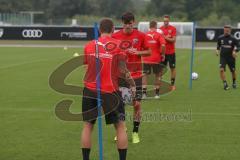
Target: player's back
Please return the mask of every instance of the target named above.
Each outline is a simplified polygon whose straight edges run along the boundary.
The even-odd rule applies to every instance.
[[[144,64],[145,63],[159,63],[161,60],[161,54],[160,56],[161,50],[161,45],[166,43],[165,40],[161,34],[156,31],[149,31],[146,33],[145,40],[145,46],[147,46],[151,51],[151,55],[149,56],[143,57]]]
[[[164,37],[159,32],[155,31],[148,31],[146,34],[145,41],[145,45],[152,50],[158,50],[158,52],[161,48],[160,47],[161,44],[165,44],[166,43]]]
[[[120,73],[118,67],[120,60],[124,59],[125,57],[124,53],[119,47],[120,42],[117,40],[110,37],[100,37],[98,41],[98,45],[99,67],[98,65],[97,67],[96,54],[96,41],[92,41],[87,44],[86,45],[84,50],[85,56],[85,63],[88,65],[84,80],[85,87],[89,89],[96,90],[97,68],[98,67],[98,71],[100,71],[100,82],[101,91],[104,92],[110,92],[110,93],[115,91],[118,90],[118,78]]]

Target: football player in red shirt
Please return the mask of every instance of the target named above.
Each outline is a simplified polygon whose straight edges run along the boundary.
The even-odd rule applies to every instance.
[[[163,31],[163,34],[166,41],[166,50],[165,55],[166,53],[165,60],[163,63],[165,65],[167,65],[169,62],[169,66],[171,70],[171,82],[172,90],[174,90],[176,89],[175,85],[176,71],[176,56],[175,51],[176,33],[176,28],[173,26],[169,24],[170,18],[170,16],[166,15],[164,17],[164,25],[159,28]]]
[[[144,38],[145,40],[145,34],[141,32],[136,29],[134,29],[135,19],[134,15],[130,12],[125,12],[122,17],[123,29],[113,34],[112,37],[122,41],[125,41],[130,42],[132,47],[128,50],[127,57],[127,67],[131,73],[131,75],[133,78],[135,82],[137,91],[136,92],[136,97],[133,101],[134,111],[134,118],[133,127],[132,142],[135,143],[139,143],[140,139],[138,133],[141,117],[141,109],[142,89],[142,60],[141,56],[145,56],[150,55],[150,50],[145,47]]]
[[[82,104],[83,120],[84,122],[81,139],[83,160],[89,160],[91,145],[91,136],[93,129],[93,127],[98,115],[97,108],[97,89],[96,85],[97,83],[96,79],[97,74],[96,67],[96,56],[99,57],[100,69],[100,86],[102,106],[104,111],[105,115],[106,124],[114,124],[118,140],[117,145],[119,153],[119,160],[126,160],[128,141],[127,135],[125,129],[125,113],[124,106],[119,90],[118,81],[119,77],[125,77],[125,80],[131,85],[132,92],[135,96],[136,88],[134,81],[131,77],[130,73],[127,69],[126,62],[126,55],[124,51],[120,49],[120,41],[119,41],[110,37],[114,29],[113,23],[111,19],[104,18],[100,23],[100,30],[101,36],[98,41],[91,41],[87,43],[84,49],[84,53],[85,59],[84,61],[87,66],[87,70],[84,79],[84,88],[83,93]],[[96,46],[98,46],[98,56],[97,56],[96,52]]]
[[[160,89],[161,72],[162,68],[160,63],[165,60],[165,46],[166,42],[164,38],[161,33],[157,32],[157,22],[155,21],[151,21],[149,27],[151,28],[150,29],[146,34],[145,40],[146,46],[148,46],[151,50],[151,55],[146,57],[143,57],[143,63],[144,61],[143,68],[144,75],[143,78],[143,98],[146,98],[147,96],[147,75],[151,75],[151,69],[155,75],[155,98],[160,98],[159,87]]]

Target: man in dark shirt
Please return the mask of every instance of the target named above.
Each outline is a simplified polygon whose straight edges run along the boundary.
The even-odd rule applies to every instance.
[[[231,33],[231,26],[227,25],[225,25],[224,28],[224,34],[218,37],[217,48],[217,57],[220,53],[220,76],[223,81],[224,85],[224,90],[228,90],[229,88],[228,84],[227,83],[225,74],[226,68],[226,66],[227,64],[232,74],[232,79],[233,81],[232,86],[235,90],[236,88],[236,74],[235,65],[238,49],[238,43],[237,39],[232,36]]]

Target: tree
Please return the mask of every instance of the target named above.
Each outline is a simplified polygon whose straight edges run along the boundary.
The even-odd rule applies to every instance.
[[[99,1],[101,15],[111,17],[120,18],[123,13],[127,11],[133,11],[135,10],[133,6],[133,4],[131,0],[99,0],[98,3]]]
[[[162,16],[166,14],[178,17],[180,18],[182,15],[186,15],[185,10],[186,0],[170,0],[172,1],[166,0],[152,0],[148,5],[146,9],[146,12],[151,15]]]

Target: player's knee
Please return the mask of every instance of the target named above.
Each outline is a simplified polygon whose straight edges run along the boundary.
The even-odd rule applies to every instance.
[[[84,129],[89,130],[93,130],[94,124],[93,124],[89,122],[85,122],[84,125]]]
[[[121,129],[119,130],[123,129],[123,131],[126,127],[125,128],[125,123],[122,121],[119,122],[115,124],[114,125],[117,131],[118,130]]]
[[[220,72],[225,72],[225,67],[221,66],[220,67]]]
[[[225,70],[224,68],[220,68],[220,72],[222,73],[226,71]]]

